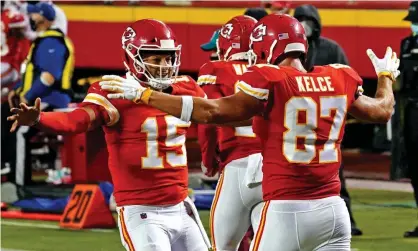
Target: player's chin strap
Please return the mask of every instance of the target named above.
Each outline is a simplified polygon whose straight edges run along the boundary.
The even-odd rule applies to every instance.
[[[257,56],[251,48],[248,52],[246,52],[248,60],[249,67],[250,66],[254,65],[256,64]]]
[[[174,80],[172,79],[156,79],[150,78],[148,84],[149,85],[156,89],[161,90],[167,89],[167,88],[173,84]]]
[[[137,81],[143,85],[147,86],[151,86],[154,89],[159,90],[163,90],[169,87],[174,81],[173,79],[165,80],[159,80],[150,78],[150,80],[148,77],[148,82],[146,81],[141,80],[133,76],[131,72],[129,70],[126,74],[126,78],[129,80],[133,80]]]

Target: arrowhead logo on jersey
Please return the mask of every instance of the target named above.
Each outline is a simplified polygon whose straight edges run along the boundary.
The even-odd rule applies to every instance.
[[[125,45],[125,42],[128,41],[132,41],[133,39],[136,35],[135,31],[130,27],[128,27],[123,34],[122,39],[122,45]]]
[[[251,42],[257,42],[262,41],[264,35],[265,37],[266,33],[266,26],[264,24],[260,24],[255,28],[251,34],[250,38]]]

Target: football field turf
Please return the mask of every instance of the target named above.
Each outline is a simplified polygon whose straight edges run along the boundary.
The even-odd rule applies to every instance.
[[[418,238],[414,239],[406,239],[402,237],[404,232],[418,225],[417,211],[414,207],[412,193],[352,189],[351,190],[354,214],[359,226],[363,231],[364,235],[360,237],[353,237],[352,242],[352,249],[356,251],[414,251],[418,250]],[[116,229],[110,230],[95,230],[75,231],[58,229],[58,223],[35,221],[2,219],[1,226],[1,244],[2,250],[53,251],[108,251],[123,250],[119,237],[119,233]],[[202,220],[207,230],[209,226],[209,211],[200,211]]]

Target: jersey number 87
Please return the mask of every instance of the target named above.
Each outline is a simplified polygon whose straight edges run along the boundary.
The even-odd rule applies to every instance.
[[[306,97],[293,97],[285,105],[285,111],[284,125],[287,130],[283,135],[283,153],[286,159],[291,163],[309,164],[317,155],[317,134],[316,130],[320,119],[327,119],[331,118],[332,122],[331,128],[326,141],[323,146],[323,149],[319,151],[318,163],[333,163],[338,162],[339,156],[338,151],[335,144],[339,137],[341,129],[344,123],[345,116],[347,111],[347,97],[344,95],[339,96],[321,97],[319,105],[312,98]],[[306,121],[302,122],[297,121],[300,112],[306,112]],[[304,143],[304,149],[298,149],[298,139],[302,139]],[[335,115],[332,118],[332,111],[335,111]]]

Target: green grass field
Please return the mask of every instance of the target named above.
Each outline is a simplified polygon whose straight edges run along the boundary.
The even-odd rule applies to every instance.
[[[352,241],[352,249],[358,251],[418,251],[418,239],[406,239],[402,237],[404,232],[418,225],[417,212],[413,207],[413,199],[411,193],[366,190],[354,190],[350,190],[353,201],[353,208],[356,220],[359,226],[363,230],[364,235],[360,237],[354,237]],[[6,249],[19,250],[42,251],[92,251],[123,250],[120,242],[118,230],[96,231],[89,230],[83,231],[75,231],[58,229],[57,223],[33,221],[2,219],[1,226],[1,247]],[[209,211],[201,211],[201,216],[206,229],[208,229],[209,215]]]

